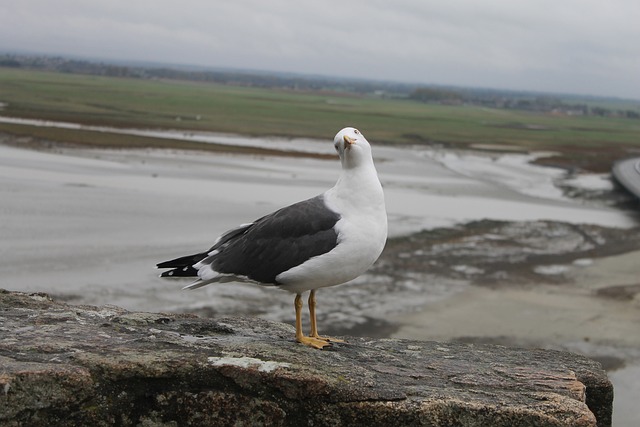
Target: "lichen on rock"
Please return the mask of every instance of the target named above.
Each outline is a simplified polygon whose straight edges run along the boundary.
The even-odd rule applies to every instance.
[[[4,426],[94,425],[157,426],[200,425],[280,425],[284,426],[325,425],[374,426],[382,425],[541,426],[610,426],[613,391],[605,373],[597,363],[575,354],[551,351],[515,349],[498,346],[347,337],[347,344],[336,343],[330,351],[317,351],[295,343],[292,326],[255,318],[204,319],[189,315],[134,313],[115,307],[72,306],[55,301],[46,295],[0,291],[0,424]]]

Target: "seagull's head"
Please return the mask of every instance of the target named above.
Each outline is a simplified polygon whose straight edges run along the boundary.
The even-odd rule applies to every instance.
[[[370,145],[364,136],[359,130],[352,127],[346,127],[338,132],[334,139],[334,146],[341,160],[343,167],[347,168],[360,166],[360,164],[367,163],[372,161],[372,153]]]

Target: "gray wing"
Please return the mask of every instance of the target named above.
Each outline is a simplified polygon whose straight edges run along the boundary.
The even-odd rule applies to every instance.
[[[247,277],[251,280],[266,284],[278,284],[276,278],[279,274],[305,262],[311,258],[331,251],[337,244],[337,234],[333,227],[341,217],[325,205],[323,196],[319,196],[293,204],[263,217],[254,222],[229,231],[221,236],[201,262],[203,264],[209,264],[214,271],[223,274]]]

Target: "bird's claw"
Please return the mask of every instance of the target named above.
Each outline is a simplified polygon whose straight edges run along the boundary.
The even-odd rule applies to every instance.
[[[330,341],[319,338],[308,336],[297,337],[297,341],[305,345],[318,349],[322,349],[326,347],[331,347],[332,345]]]
[[[309,337],[313,338],[327,342],[331,343],[334,342],[338,343],[342,343],[346,342],[344,340],[332,337],[325,336],[321,336],[316,334],[317,335],[310,335]]]

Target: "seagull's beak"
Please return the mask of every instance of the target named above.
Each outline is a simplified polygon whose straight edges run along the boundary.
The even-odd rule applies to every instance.
[[[343,136],[345,150],[346,149],[348,149],[353,144],[355,144],[356,140],[346,135]]]

